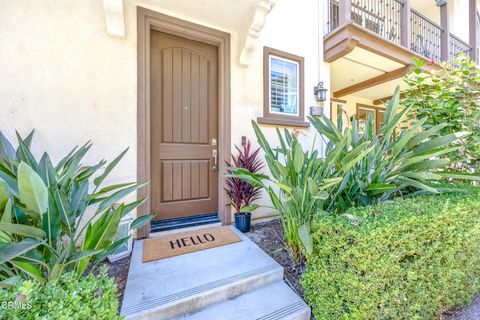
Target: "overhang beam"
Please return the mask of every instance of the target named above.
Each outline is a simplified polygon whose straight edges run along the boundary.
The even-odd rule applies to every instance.
[[[374,105],[378,105],[385,104],[387,101],[392,99],[393,95],[392,95],[382,98],[374,100],[373,103]],[[400,98],[403,98],[404,96],[404,94],[402,93],[400,93]]]
[[[350,86],[339,90],[334,92],[333,95],[334,98],[338,98],[349,95],[362,90],[394,80],[404,76],[410,72],[410,66],[406,66],[401,68],[391,71],[375,77]]]

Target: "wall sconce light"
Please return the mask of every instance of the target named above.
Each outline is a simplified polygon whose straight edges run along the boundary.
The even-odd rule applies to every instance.
[[[438,7],[440,7],[448,3],[446,2],[449,0],[435,0],[437,8]]]
[[[323,87],[323,81],[320,81],[317,86],[314,87],[314,93],[316,96],[316,100],[319,101],[326,101],[326,95],[327,89]]]

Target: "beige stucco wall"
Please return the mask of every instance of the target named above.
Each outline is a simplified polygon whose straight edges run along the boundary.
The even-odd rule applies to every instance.
[[[254,53],[253,63],[246,68],[236,64],[232,70],[232,121],[236,122],[242,119],[247,120],[262,116],[263,100],[262,78],[263,66],[263,46],[267,46],[305,57],[305,89],[304,96],[306,115],[310,106],[324,106],[314,100],[313,87],[321,80],[327,81],[329,77],[328,70],[323,61],[323,57],[319,52],[323,53],[323,44],[322,37],[323,31],[319,30],[318,19],[319,10],[317,1],[313,0],[302,1],[280,1],[270,14],[258,44],[257,49]],[[240,144],[242,134],[251,139],[255,140],[252,128],[248,122],[238,126],[232,126],[232,143]],[[303,144],[305,150],[310,149],[315,132],[313,128],[297,130],[301,132],[299,136]],[[273,126],[262,126],[267,137],[274,145],[277,140]],[[272,209],[261,209],[254,214],[258,217],[272,214]],[[316,147],[321,148],[320,138]],[[319,61],[321,61],[319,79]]]
[[[170,15],[231,33],[232,133],[232,144],[239,144],[243,135],[255,141],[249,120],[261,116],[263,103],[262,78],[263,45],[269,46],[305,57],[305,107],[318,105],[313,96],[313,87],[320,80],[325,80],[328,89],[328,65],[323,63],[320,15],[319,1],[313,0],[288,1],[280,0],[269,15],[259,40],[250,65],[244,66],[239,63],[240,53],[252,16],[227,18],[231,12],[219,12],[229,5],[219,6],[217,1],[195,1],[205,6],[211,6],[211,16],[205,15],[199,19],[194,10],[181,1],[153,0],[125,1],[125,16],[126,36],[124,40],[107,35],[102,0],[45,0],[39,1],[18,0],[14,1],[2,1],[0,5],[0,95],[1,105],[0,129],[13,140],[15,128],[24,134],[33,128],[37,130],[34,151],[39,155],[44,150],[48,150],[54,161],[58,161],[72,146],[92,140],[94,145],[85,162],[92,163],[103,158],[111,159],[129,145],[130,151],[114,172],[110,182],[136,180],[136,6],[140,5]],[[314,135],[314,129],[302,129],[301,139],[307,148]],[[261,209],[254,216],[259,217],[268,216],[273,212],[269,209]],[[267,136],[271,137],[274,132],[272,127],[264,126]],[[247,3],[229,0],[233,7]]]
[[[135,133],[136,65],[131,62],[135,60],[135,45],[133,41],[118,40],[108,37],[102,17],[102,3],[98,1],[65,1],[64,6],[57,1],[2,1],[0,12],[0,104],[1,108],[0,129],[13,140],[15,128],[25,135],[34,127],[37,133],[33,148],[39,156],[44,149],[49,151],[53,161],[57,161],[75,145],[84,143],[91,139],[94,143],[92,151],[87,157],[87,162],[98,161],[103,157],[111,159],[128,145],[132,148],[118,168],[116,179],[135,180],[135,172],[131,170],[136,158]]]
[[[450,32],[452,33],[467,43],[469,43],[469,1],[461,0],[449,0],[453,3],[450,4],[451,8],[451,14],[449,17],[450,28]]]

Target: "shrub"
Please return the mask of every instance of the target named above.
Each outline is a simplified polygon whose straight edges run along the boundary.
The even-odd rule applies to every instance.
[[[73,320],[94,319],[122,319],[118,314],[118,301],[116,295],[116,286],[114,280],[106,276],[107,272],[105,267],[98,276],[90,274],[85,277],[78,279],[75,273],[65,273],[60,278],[55,281],[48,282],[45,286],[41,286],[38,282],[30,280],[21,280],[12,290],[0,289],[0,301],[6,304],[6,308],[0,308],[0,318],[5,319],[69,319]],[[17,300],[17,308],[11,306]]]
[[[316,220],[313,226],[314,252],[309,258],[307,270],[302,279],[306,299],[310,304],[317,319],[439,319],[441,312],[452,307],[469,303],[474,294],[480,292],[480,189],[469,187],[467,193],[455,193],[414,197],[406,199],[396,199],[393,203],[351,209],[348,214],[341,216],[336,215]]]
[[[439,191],[426,183],[446,178],[475,179],[480,177],[462,173],[454,173],[442,171],[451,163],[448,157],[458,151],[459,147],[455,145],[461,139],[468,135],[468,132],[457,132],[449,134],[439,134],[440,130],[444,128],[444,124],[436,125],[427,130],[421,128],[427,119],[421,119],[404,130],[400,130],[400,125],[405,116],[413,106],[400,107],[399,102],[400,91],[398,86],[392,98],[387,104],[385,114],[385,123],[379,130],[378,134],[374,132],[374,123],[372,118],[368,119],[364,135],[359,132],[355,118],[351,128],[342,129],[341,123],[336,127],[328,117],[309,117],[310,121],[321,135],[329,139],[326,150],[326,159],[334,159],[337,170],[348,171],[341,183],[335,186],[327,203],[326,210],[341,213],[355,205],[366,205],[386,200],[395,195],[408,193],[415,189],[435,193]],[[363,157],[353,165],[349,165],[350,160],[358,157]],[[338,147],[344,150],[338,155]],[[437,159],[441,155],[445,159]]]
[[[311,234],[311,221],[314,215],[327,212],[341,213],[355,205],[365,205],[389,199],[392,195],[420,190],[437,194],[439,190],[425,183],[446,178],[465,179],[480,179],[480,177],[469,174],[436,171],[448,165],[449,159],[434,159],[440,155],[449,154],[459,149],[451,144],[468,134],[463,132],[454,133],[444,136],[435,136],[442,126],[437,126],[425,131],[421,131],[422,120],[395,136],[395,132],[410,107],[401,109],[398,104],[400,92],[398,86],[387,107],[385,114],[385,123],[377,136],[373,129],[373,119],[368,120],[365,134],[360,134],[355,119],[351,128],[342,129],[342,125],[336,126],[326,117],[308,117],[322,138],[328,140],[324,158],[319,157],[314,143],[310,151],[305,152],[296,137],[285,129],[283,135],[277,127],[278,147],[272,147],[256,123],[252,121],[258,142],[265,153],[265,159],[272,177],[261,174],[254,174],[244,169],[235,170],[235,177],[249,180],[253,185],[265,187],[274,206],[278,210],[283,225],[286,243],[296,265],[304,259],[304,250],[309,255],[312,249]]]
[[[470,61],[468,56],[462,55],[453,61],[453,64],[441,64],[441,69],[433,73],[422,73],[421,68],[425,64],[424,60],[416,60],[413,72],[405,77],[405,81],[409,87],[404,91],[401,103],[405,105],[414,105],[408,115],[409,120],[426,118],[422,128],[429,129],[435,125],[446,124],[439,133],[443,135],[463,131],[473,133],[461,141],[460,151],[452,155],[453,164],[452,168],[458,171],[478,171],[480,163],[480,136],[479,132],[480,116],[480,74],[474,61]]]
[[[65,272],[75,271],[80,277],[90,261],[98,263],[127,241],[127,237],[114,242],[114,237],[122,216],[134,209],[145,200],[141,199],[128,204],[119,203],[126,196],[144,185],[134,182],[105,186],[104,183],[108,176],[125,154],[127,150],[123,152],[109,164],[104,160],[92,166],[84,166],[81,162],[91,146],[90,142],[79,148],[75,148],[54,167],[47,152],[37,161],[30,151],[33,136],[33,132],[23,140],[17,133],[18,146],[16,150],[0,131],[0,286],[11,286],[19,277],[35,279],[41,283],[57,278]],[[131,223],[132,228],[140,227],[153,216],[141,216]],[[88,208],[94,213],[89,219],[83,219]]]

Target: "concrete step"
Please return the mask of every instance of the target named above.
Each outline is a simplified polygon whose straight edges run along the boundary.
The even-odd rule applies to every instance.
[[[280,319],[291,320],[310,320],[310,308],[284,281],[280,281],[265,287],[260,288],[232,299],[208,307],[196,313],[177,318],[179,319],[194,320],[274,320]]]
[[[279,281],[283,279],[283,268],[249,239],[232,227],[232,230],[242,238],[241,242],[169,258],[146,263],[142,263],[143,247],[143,240],[135,241],[131,261],[121,312],[127,319],[170,319],[195,312],[222,301],[227,300]]]

